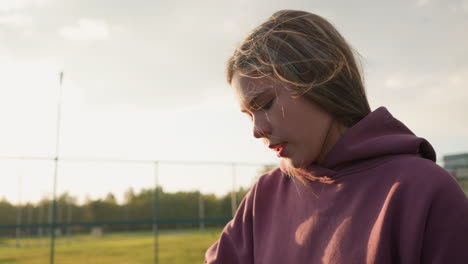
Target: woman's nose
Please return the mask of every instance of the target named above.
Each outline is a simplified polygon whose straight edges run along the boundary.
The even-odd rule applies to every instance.
[[[253,124],[254,122],[253,131],[253,136],[256,138],[261,138],[268,137],[271,133],[272,127],[268,119],[265,114],[261,114],[259,115],[254,117]]]

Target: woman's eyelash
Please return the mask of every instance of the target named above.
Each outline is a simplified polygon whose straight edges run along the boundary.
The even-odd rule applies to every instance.
[[[273,98],[272,100],[271,100],[267,103],[263,105],[260,109],[265,110],[266,110],[270,109],[273,104],[274,100]]]
[[[253,106],[251,111],[255,111],[268,110],[272,107],[273,104],[275,99],[273,99],[267,102],[267,103],[260,106],[253,108]],[[251,120],[253,120],[253,116],[251,112],[249,111],[250,112],[245,112]]]
[[[269,101],[265,104],[259,106],[254,109],[256,110],[266,110],[270,109],[273,104],[274,100],[275,99],[273,99]]]

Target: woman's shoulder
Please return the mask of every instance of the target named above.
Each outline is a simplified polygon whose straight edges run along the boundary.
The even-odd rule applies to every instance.
[[[433,161],[416,155],[397,155],[389,159],[386,165],[392,167],[394,171],[398,173],[404,180],[407,176],[408,178],[413,179],[421,177],[430,178],[436,180],[444,179],[448,177],[453,179],[453,176],[446,170]]]
[[[414,155],[398,155],[390,159],[384,165],[385,169],[395,177],[395,181],[398,182],[401,187],[409,187],[406,189],[426,189],[427,191],[434,192],[442,190],[453,190],[458,192],[462,190],[454,177],[446,170],[431,160]]]

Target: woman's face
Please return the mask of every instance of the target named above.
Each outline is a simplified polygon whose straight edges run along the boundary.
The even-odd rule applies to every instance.
[[[333,120],[332,116],[323,110],[319,106],[303,97],[292,97],[290,92],[286,89],[285,84],[268,77],[253,78],[242,76],[235,72],[231,84],[238,94],[241,111],[245,113],[251,117],[253,124],[253,135],[257,138],[262,138],[267,146],[276,152],[277,156],[288,159],[291,165],[296,168],[305,167],[310,164],[318,161],[322,157],[324,149],[324,143],[330,130]]]

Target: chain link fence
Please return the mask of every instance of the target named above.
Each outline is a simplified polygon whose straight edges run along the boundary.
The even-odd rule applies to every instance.
[[[97,263],[94,259],[102,259],[102,263],[200,263],[207,247],[216,240],[223,226],[230,220],[238,205],[250,187],[262,173],[271,169],[271,164],[249,163],[129,160],[86,159],[82,158],[56,159],[26,157],[20,158],[6,158],[1,159],[0,173],[16,179],[16,189],[12,185],[11,192],[16,194],[16,204],[4,198],[0,201],[0,243],[0,263],[76,263],[78,259],[85,263]]]

